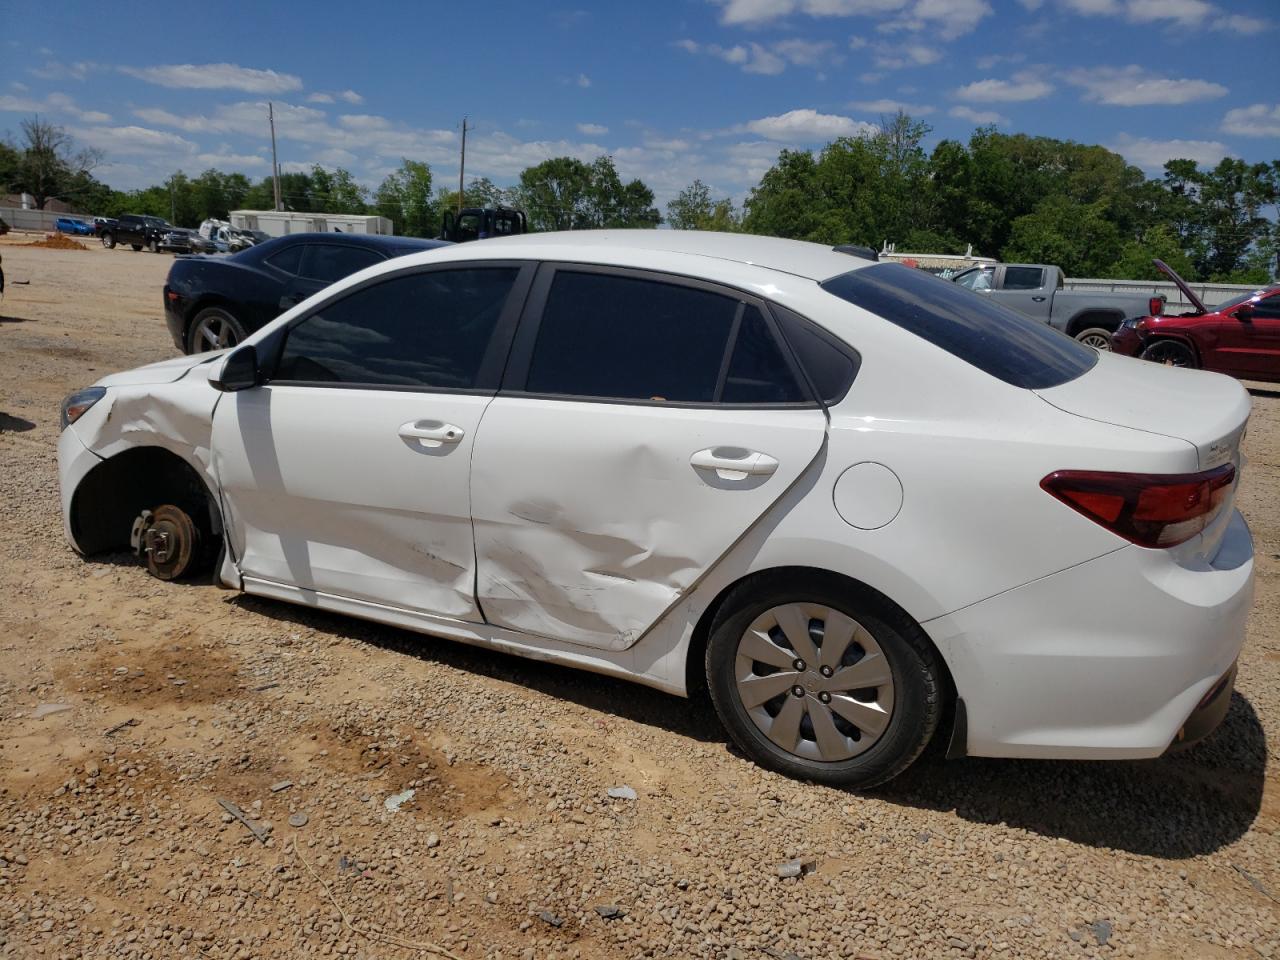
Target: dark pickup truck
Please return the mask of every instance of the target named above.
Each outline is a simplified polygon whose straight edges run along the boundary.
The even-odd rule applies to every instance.
[[[152,252],[158,252],[165,242],[165,238],[174,228],[158,217],[144,215],[124,214],[118,218],[114,225],[107,228],[102,234],[101,242],[105,248],[114,249],[118,244],[131,246],[134,251],[140,251],[144,246]]]

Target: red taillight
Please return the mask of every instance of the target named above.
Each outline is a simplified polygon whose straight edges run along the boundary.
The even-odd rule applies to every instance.
[[[1229,464],[1196,474],[1143,474],[1064,470],[1050,474],[1041,481],[1042,488],[1070,507],[1131,542],[1150,548],[1171,547],[1186,541],[1207,527],[1226,504],[1235,479],[1235,466]]]
[[[1165,301],[1163,297],[1158,296],[1154,296],[1149,299],[1149,315],[1154,316],[1160,316],[1163,312]]]

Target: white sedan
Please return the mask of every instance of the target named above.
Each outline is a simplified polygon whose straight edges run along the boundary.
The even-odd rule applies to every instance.
[[[65,400],[59,462],[66,535],[83,555],[135,546],[155,575],[171,580],[216,563],[216,580],[238,590],[631,679],[683,696],[708,691],[732,739],[757,762],[800,778],[867,787],[900,774],[935,737],[948,737],[948,755],[1084,758],[1149,758],[1208,734],[1226,713],[1253,591],[1252,539],[1233,503],[1250,398],[1234,379],[1106,355],[922,271],[808,243],[668,230],[529,235],[442,248],[370,267],[318,293],[226,353],[179,358],[109,377]]]

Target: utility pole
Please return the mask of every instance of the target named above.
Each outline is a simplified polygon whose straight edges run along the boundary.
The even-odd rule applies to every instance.
[[[171,201],[171,214],[170,223],[176,223],[176,211],[174,187],[174,178],[172,174],[169,180],[169,189]]]
[[[274,124],[273,103],[269,101],[269,120],[271,135],[274,196],[274,210],[279,211],[283,210],[280,185],[275,132]]]
[[[462,127],[461,142],[461,151],[458,194],[457,209],[458,214],[460,217],[463,207],[464,174],[465,168],[465,159],[466,135],[468,127],[467,118],[464,116]]]

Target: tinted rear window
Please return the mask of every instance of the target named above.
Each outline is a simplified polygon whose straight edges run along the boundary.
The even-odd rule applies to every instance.
[[[1079,377],[1097,362],[1096,352],[1050,327],[952,283],[900,264],[886,263],[846,273],[820,284],[825,290],[924,339],[1006,383],[1027,389],[1041,389],[1059,385]]]

